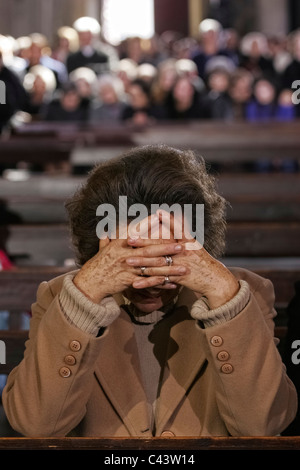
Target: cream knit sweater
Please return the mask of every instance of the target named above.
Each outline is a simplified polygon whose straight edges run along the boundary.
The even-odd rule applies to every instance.
[[[99,304],[95,304],[90,300],[77,288],[73,282],[74,275],[70,274],[65,276],[63,287],[60,293],[59,298],[60,304],[65,315],[70,322],[82,330],[90,334],[97,336],[100,329],[108,326],[120,315],[120,307],[113,297],[104,298]],[[208,305],[204,297],[201,298],[194,303],[191,310],[191,317],[202,322],[205,328],[218,324],[226,322],[233,318],[245,307],[249,300],[250,294],[250,289],[246,281],[239,280],[240,289],[234,298],[220,307],[210,310]],[[150,316],[156,318],[157,313],[153,312]]]

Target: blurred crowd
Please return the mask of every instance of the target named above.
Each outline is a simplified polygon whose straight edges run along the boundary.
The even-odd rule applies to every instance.
[[[240,37],[235,30],[223,28],[215,19],[204,19],[199,26],[199,38],[183,37],[177,32],[169,31],[147,40],[137,37],[130,37],[114,47],[101,39],[100,25],[94,18],[83,17],[78,19],[72,27],[63,27],[58,30],[53,44],[42,34],[36,33],[23,37],[0,36],[0,79],[6,84],[6,104],[1,106],[1,123],[8,122],[16,112],[21,111],[35,121],[75,121],[97,123],[112,123],[128,122],[137,125],[145,125],[161,120],[171,121],[204,119],[262,121],[278,120],[289,121],[300,116],[300,107],[292,98],[294,91],[291,84],[300,79],[300,29],[285,36],[267,36],[259,32],[252,32]]]

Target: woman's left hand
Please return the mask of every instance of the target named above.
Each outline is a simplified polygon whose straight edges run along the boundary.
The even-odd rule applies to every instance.
[[[175,284],[184,286],[195,292],[199,297],[205,296],[211,309],[216,308],[224,304],[233,298],[237,293],[239,289],[239,284],[237,280],[229,270],[220,262],[214,258],[195,240],[191,241],[189,237],[181,240],[176,240],[183,245],[184,249],[179,253],[172,256],[173,266],[177,265],[186,267],[186,273],[181,275],[173,275],[169,276],[169,281]],[[161,257],[153,258],[141,258],[138,256],[131,256],[129,264],[136,267],[145,266],[147,275],[152,276],[156,274],[158,268],[161,275],[162,272],[162,266],[166,265],[166,277],[167,275],[167,264],[165,259]],[[154,243],[163,243],[163,240],[154,240],[138,238],[133,240],[129,239],[128,243],[137,248],[141,248]],[[136,287],[133,283],[133,287],[144,288],[148,287],[150,281],[148,277],[141,277],[141,280]],[[172,223],[177,223],[174,219]]]

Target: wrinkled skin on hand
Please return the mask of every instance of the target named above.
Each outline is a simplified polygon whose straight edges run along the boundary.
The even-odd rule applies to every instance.
[[[106,296],[122,293],[132,301],[141,311],[149,312],[162,307],[177,295],[180,286],[185,286],[193,291],[199,296],[205,295],[211,308],[216,308],[229,300],[237,293],[239,286],[238,282],[224,265],[210,256],[207,252],[197,241],[185,236],[179,240],[174,239],[175,224],[179,222],[170,213],[170,235],[168,239],[162,238],[162,211],[144,220],[130,231],[130,235],[124,236],[124,232],[119,232],[119,238],[100,240],[98,253],[86,263],[82,267],[74,279],[75,285],[93,302],[98,303]],[[166,255],[171,256],[173,261],[171,266],[166,265]],[[170,283],[164,284],[166,275],[169,279]],[[142,276],[141,266],[146,267]]]

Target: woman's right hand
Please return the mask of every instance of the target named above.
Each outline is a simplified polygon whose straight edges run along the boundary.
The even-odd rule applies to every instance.
[[[125,257],[129,256],[130,252],[126,247],[126,240],[111,240],[107,239],[100,240],[98,253],[84,264],[74,278],[73,281],[77,288],[93,302],[98,303],[104,298],[122,291],[132,284],[137,277],[132,270],[125,269],[124,261]]]
[[[98,303],[104,298],[111,295],[122,292],[129,287],[136,281],[141,280],[141,267],[129,266],[126,260],[133,255],[144,257],[155,257],[175,254],[183,248],[174,241],[167,243],[155,243],[143,248],[139,248],[135,249],[128,245],[128,239],[116,239],[110,240],[108,238],[100,240],[98,253],[84,264],[76,275],[73,281],[77,288],[94,303]],[[155,286],[163,284],[166,275],[178,275],[180,266],[168,266],[155,269],[148,281],[148,286]],[[170,284],[165,287],[172,289],[176,285]]]

